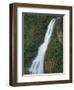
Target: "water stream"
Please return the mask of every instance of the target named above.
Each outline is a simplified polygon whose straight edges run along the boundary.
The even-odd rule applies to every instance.
[[[29,67],[29,72],[32,74],[40,74],[44,73],[44,59],[48,46],[48,45],[50,42],[52,34],[54,29],[54,25],[56,20],[56,18],[53,18],[49,23],[47,27],[47,31],[46,31],[43,43],[38,47],[38,51],[37,55],[32,62],[32,64],[30,68]]]

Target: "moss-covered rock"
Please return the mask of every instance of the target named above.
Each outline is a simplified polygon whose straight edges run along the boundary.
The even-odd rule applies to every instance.
[[[37,54],[38,48],[43,42],[44,38],[47,28],[48,24],[51,20],[53,18],[59,17],[56,15],[57,16],[49,15],[33,15],[27,14],[29,15],[24,14],[24,72],[25,74],[29,74],[29,71],[28,70],[31,65],[33,60]],[[54,31],[52,35],[51,41],[49,45],[45,56],[44,65],[44,72],[47,73],[58,73],[63,72],[63,44],[61,44],[63,40],[63,34],[59,35],[61,34],[59,32],[63,33],[63,18],[64,17],[60,16],[61,18],[60,22],[56,24],[55,25]],[[60,44],[58,35],[60,36],[61,42]],[[59,30],[60,28],[60,32]]]

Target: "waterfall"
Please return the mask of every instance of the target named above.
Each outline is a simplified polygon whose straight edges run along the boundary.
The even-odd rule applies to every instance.
[[[44,59],[47,49],[48,45],[50,42],[53,30],[56,19],[54,17],[49,23],[47,29],[44,39],[43,43],[39,46],[37,55],[33,61],[32,60],[32,64],[30,68],[29,67],[29,72],[32,74],[40,74],[44,73],[43,66],[44,68]]]

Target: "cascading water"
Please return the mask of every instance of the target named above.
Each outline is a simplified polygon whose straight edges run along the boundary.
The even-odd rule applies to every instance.
[[[31,67],[29,68],[29,72],[32,74],[40,74],[44,73],[43,67],[44,63],[44,59],[47,49],[48,45],[50,42],[53,30],[56,19],[54,18],[53,18],[48,25],[46,33],[44,38],[44,42],[39,46],[37,55],[33,61]]]

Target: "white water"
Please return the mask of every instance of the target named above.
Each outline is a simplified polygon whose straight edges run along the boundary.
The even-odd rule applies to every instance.
[[[31,67],[29,68],[29,72],[32,74],[40,74],[44,73],[43,67],[44,65],[44,59],[47,49],[48,45],[50,42],[53,30],[56,19],[53,18],[48,25],[46,33],[44,38],[44,42],[39,46],[37,55],[33,61]]]

